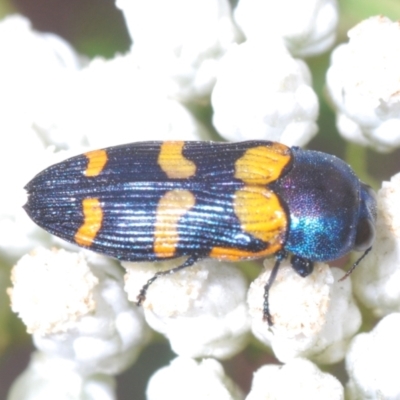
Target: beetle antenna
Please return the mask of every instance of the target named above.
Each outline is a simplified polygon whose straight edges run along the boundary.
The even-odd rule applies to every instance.
[[[352,266],[346,273],[343,277],[339,279],[339,283],[340,282],[347,278],[355,269],[359,264],[365,257],[370,251],[372,248],[372,246],[371,245],[361,256],[361,257],[356,260]]]

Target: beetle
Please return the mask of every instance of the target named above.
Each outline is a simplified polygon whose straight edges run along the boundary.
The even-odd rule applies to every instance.
[[[28,198],[24,208],[34,222],[49,232],[79,246],[125,261],[155,261],[187,256],[186,262],[171,270],[157,273],[143,287],[138,297],[138,305],[144,300],[148,287],[157,277],[189,267],[199,260],[208,257],[220,260],[235,261],[270,256],[276,256],[276,262],[265,288],[264,303],[264,318],[272,325],[268,295],[282,260],[291,254],[291,266],[304,278],[312,273],[314,262],[336,260],[353,250],[364,252],[363,256],[356,262],[350,272],[369,251],[375,236],[376,198],[371,188],[360,181],[350,167],[337,157],[325,153],[287,146],[275,142],[258,140],[235,143],[184,141],[153,141],[132,143],[89,152],[71,158],[49,167],[34,177],[26,186]]]

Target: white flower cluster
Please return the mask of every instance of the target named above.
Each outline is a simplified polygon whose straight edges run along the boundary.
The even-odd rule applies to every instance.
[[[265,365],[255,372],[254,376],[252,390],[245,400],[258,400],[267,398],[280,399],[305,399],[318,400],[322,399],[331,400],[337,400],[344,399],[344,391],[342,386],[338,380],[331,375],[323,372],[314,364],[310,361],[302,358],[294,358],[283,366],[273,365]]]
[[[252,284],[249,293],[248,300],[252,317],[252,331],[257,338],[272,348],[276,357],[282,362],[287,362],[297,357],[305,357],[320,363],[327,364],[336,363],[344,358],[347,341],[359,330],[361,323],[361,316],[352,295],[350,280],[338,282],[343,273],[337,268],[330,269],[327,264],[316,264],[314,273],[305,279],[299,276],[290,265],[289,260],[282,263],[277,279],[270,291],[270,305],[274,323],[274,327],[270,330],[266,329],[262,311],[264,287],[272,268],[273,260],[265,260],[266,271]]]
[[[235,10],[235,19],[248,39],[260,41],[276,36],[281,37],[292,54],[302,57],[319,54],[324,52],[333,45],[336,37],[336,29],[338,22],[338,5],[336,0],[309,0],[298,2],[290,0],[282,0],[278,2],[261,0],[240,0]]]
[[[0,199],[0,251],[2,258],[13,262],[36,245],[43,244],[46,236],[33,225],[22,209],[25,198],[23,188],[32,176],[54,161],[52,148],[46,148],[51,144],[42,136],[42,132],[36,129],[34,121],[39,112],[36,107],[47,94],[46,88],[55,87],[67,76],[76,72],[84,62],[65,41],[55,35],[35,33],[30,27],[30,23],[22,17],[12,16],[0,22],[0,48],[3,55],[0,68],[1,76],[0,107],[1,111],[0,126],[1,135],[0,156],[0,170],[8,172],[0,174],[0,182],[2,189],[2,195]]]
[[[216,129],[227,140],[266,139],[281,142],[288,145],[306,145],[317,132],[316,120],[318,115],[318,100],[311,86],[311,76],[308,68],[304,61],[298,59],[294,59],[279,40],[262,43],[266,52],[260,52],[260,45],[257,41],[249,41],[233,47],[227,53],[221,63],[217,80],[212,94],[213,122]],[[270,61],[273,54],[273,62]]]
[[[398,173],[388,182],[382,182],[382,188],[377,192],[378,204],[377,233],[374,246],[371,252],[363,262],[362,267],[355,270],[354,275],[354,289],[357,296],[368,308],[372,310],[376,317],[381,317],[393,312],[400,312],[400,267],[399,263],[400,251],[400,216],[399,212],[400,196],[400,173]]]
[[[167,277],[160,277],[151,285],[143,305],[146,320],[153,329],[161,333],[167,337],[174,352],[181,356],[196,358],[201,357],[215,357],[221,359],[231,357],[239,352],[245,347],[249,335],[250,323],[246,302],[247,284],[242,274],[233,265],[212,261],[203,261],[197,265]],[[174,262],[152,263],[122,263],[127,270],[125,288],[131,301],[135,301],[141,288],[160,268],[160,263],[167,270],[179,264],[175,259]]]
[[[337,126],[340,133],[347,139],[363,145],[368,145],[379,151],[389,151],[400,146],[400,27],[398,22],[392,22],[387,18],[380,16],[365,20],[349,31],[349,42],[337,47],[331,55],[331,65],[327,73],[327,88],[333,103],[337,110]]]
[[[204,359],[200,363],[191,358],[178,357],[170,362],[170,365],[159,370],[153,375],[149,383],[147,391],[147,400],[154,400],[169,399],[184,400],[188,399],[188,394],[192,400],[212,399],[227,400],[239,400],[243,399],[243,394],[237,386],[226,376],[220,363],[213,359]]]
[[[12,271],[13,288],[9,289],[13,310],[18,313],[33,337],[36,350],[26,371],[14,382],[8,400],[47,399],[115,399],[114,376],[132,364],[150,337],[147,325],[167,338],[177,358],[154,374],[147,386],[148,399],[245,399],[242,389],[226,375],[220,361],[241,353],[252,335],[271,349],[282,365],[265,365],[255,372],[249,400],[271,398],[344,399],[345,388],[335,377],[318,369],[317,364],[333,364],[345,359],[349,381],[345,391],[349,398],[400,398],[396,339],[400,332],[400,294],[399,290],[400,226],[398,214],[400,179],[397,175],[380,189],[376,245],[352,277],[340,283],[341,270],[317,263],[313,274],[305,279],[297,275],[288,262],[283,262],[268,299],[274,324],[271,328],[263,319],[264,288],[273,265],[266,260],[264,273],[250,286],[235,265],[205,260],[179,273],[158,277],[148,290],[142,311],[133,304],[144,284],[158,271],[179,265],[179,260],[162,263],[121,263],[126,270],[125,278],[117,266],[105,258],[84,252],[38,249],[22,257]],[[11,263],[37,246],[63,245],[35,226],[20,208],[24,201],[21,189],[39,170],[64,157],[87,149],[143,140],[208,140],[212,135],[185,105],[212,107],[214,128],[225,140],[261,139],[278,141],[290,145],[304,145],[317,133],[318,100],[312,88],[310,71],[304,61],[293,57],[324,53],[334,42],[338,13],[336,0],[280,1],[240,0],[234,11],[227,0],[191,0],[151,1],[117,0],[117,6],[123,11],[133,44],[129,52],[109,60],[97,59],[89,62],[58,37],[34,32],[25,18],[14,16],[0,21],[1,75],[4,79],[0,96],[2,138],[0,168],[14,172],[0,177],[4,195],[0,200],[0,254]],[[400,144],[399,110],[398,26],[383,17],[367,20],[350,32],[350,42],[335,50],[327,78],[328,90],[338,111],[338,127],[344,136],[387,152]],[[353,297],[352,285],[359,300],[378,317],[385,317],[372,332],[356,335],[361,325],[361,314]]]
[[[30,254],[23,257],[12,270],[13,288],[9,290],[13,310],[18,313],[32,335],[36,350],[27,369],[15,382],[9,394],[9,399],[84,399],[97,399],[100,392],[103,399],[113,399],[115,382],[113,376],[122,371],[136,359],[141,349],[149,341],[149,330],[139,309],[129,302],[123,289],[123,279],[119,268],[101,256],[84,257],[83,253],[71,253],[64,250],[47,250],[39,248]]]

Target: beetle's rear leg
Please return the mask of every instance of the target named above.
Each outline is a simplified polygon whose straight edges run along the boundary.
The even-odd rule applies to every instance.
[[[154,275],[146,282],[141,289],[139,294],[138,294],[136,303],[139,307],[143,303],[146,297],[147,291],[149,287],[158,277],[173,274],[177,272],[193,265],[203,257],[198,255],[190,255],[183,264],[171,269],[163,271],[159,271]]]

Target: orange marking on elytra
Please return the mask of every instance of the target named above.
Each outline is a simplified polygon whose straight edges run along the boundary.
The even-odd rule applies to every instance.
[[[276,244],[281,246],[282,242],[282,237],[286,232],[288,224],[287,216],[280,203],[278,196],[271,191],[265,188],[257,186],[247,186],[235,192],[234,203],[234,211],[240,222],[243,231],[250,234],[264,242],[268,242],[272,246]]]
[[[252,252],[245,250],[234,248],[214,247],[209,254],[210,257],[229,261],[235,261],[243,259],[254,258],[271,255],[282,249],[285,239],[287,231],[288,221],[286,214],[280,203],[279,198],[271,191],[261,186],[247,186],[235,192],[234,201],[234,211],[240,222],[242,231],[255,237],[261,240],[266,244],[266,248],[258,252]]]
[[[166,193],[160,200],[157,207],[156,220],[154,230],[154,253],[160,258],[173,257],[179,240],[178,224],[181,217],[195,205],[195,196],[189,190],[173,190]]]
[[[93,177],[99,175],[103,170],[108,160],[107,152],[104,150],[97,150],[89,152],[88,152],[84,154],[87,158],[88,160],[88,164],[86,169],[84,172],[85,176],[89,177]]]
[[[219,260],[230,261],[235,262],[233,261],[238,261],[247,259],[258,258],[264,256],[268,256],[273,254],[280,250],[282,246],[280,245],[273,246],[269,246],[265,249],[261,251],[257,252],[252,252],[235,248],[223,247],[216,247],[212,248],[209,254],[209,258],[214,258]]]
[[[158,163],[160,167],[166,174],[170,179],[185,179],[190,177],[194,175],[196,171],[196,167],[195,163],[191,161],[184,157],[182,153],[185,142],[181,141],[167,141],[162,144],[160,149],[160,153],[158,157]]]
[[[83,223],[74,236],[75,242],[79,245],[88,247],[92,245],[93,241],[101,227],[103,219],[103,212],[98,198],[87,198],[82,201],[82,205],[84,218],[84,222]]]
[[[261,185],[266,185],[278,179],[286,165],[291,161],[291,154],[290,149],[286,146],[275,142],[272,146],[259,146],[248,149],[243,156],[238,159],[235,164],[235,178],[239,179],[248,184]]]

